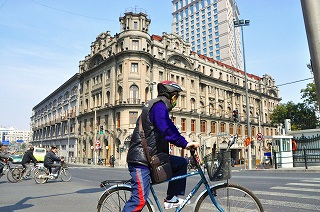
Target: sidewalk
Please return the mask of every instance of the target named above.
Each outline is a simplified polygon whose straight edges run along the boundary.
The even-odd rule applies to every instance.
[[[308,166],[308,169],[304,168],[306,167],[302,167],[284,168],[279,168],[275,169],[274,167],[269,168],[265,168],[261,169],[259,165],[256,166],[256,168],[252,168],[251,170],[248,169],[248,166],[245,168],[243,164],[241,165],[235,165],[235,167],[232,167],[232,170],[246,171],[273,171],[271,172],[278,171],[276,172],[281,171],[301,172],[301,171],[308,172],[320,172],[320,166]]]

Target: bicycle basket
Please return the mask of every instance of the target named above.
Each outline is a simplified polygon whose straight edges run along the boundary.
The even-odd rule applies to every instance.
[[[209,154],[204,157],[205,163],[210,181],[217,181],[226,180],[231,178],[231,151],[222,150],[219,152],[214,154],[212,153]]]

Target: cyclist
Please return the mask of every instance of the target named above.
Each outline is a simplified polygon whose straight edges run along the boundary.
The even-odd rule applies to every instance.
[[[22,165],[25,169],[22,177],[25,178],[26,178],[26,176],[29,172],[31,169],[30,164],[28,164],[32,161],[36,166],[37,161],[33,154],[34,148],[34,147],[30,145],[29,148],[23,156],[22,161]]]
[[[60,157],[56,155],[57,151],[57,147],[55,146],[51,146],[51,151],[50,151],[45,155],[44,164],[45,167],[48,168],[49,172],[51,176],[57,177],[60,169],[61,168],[61,164],[59,163],[54,163],[56,162],[60,162],[64,161],[64,158],[60,158]],[[56,168],[53,170],[52,172],[52,168]]]
[[[9,158],[8,154],[4,151],[5,146],[1,143],[0,144],[0,178],[3,174],[4,176],[3,170],[6,164],[7,163],[3,162],[4,159],[8,159]]]
[[[169,113],[176,104],[177,99],[182,89],[178,84],[172,81],[164,81],[157,84],[158,97],[147,102],[145,105],[139,118],[142,118],[143,127],[148,145],[148,149],[151,149],[150,154],[151,158],[155,153],[162,152],[169,153],[169,142],[174,145],[182,148],[193,147],[197,148],[200,144],[197,142],[188,143],[184,137],[180,133],[169,117]],[[141,144],[141,140],[139,132],[139,122],[138,120],[131,139],[127,157],[128,168],[131,176],[132,193],[130,198],[125,205],[123,211],[128,212],[137,211],[141,211],[145,205],[150,189],[150,172],[143,148]],[[164,202],[165,209],[177,207],[182,203],[183,199],[177,197],[180,195],[184,195],[186,186],[186,178],[173,181],[168,183],[167,196]],[[179,176],[187,173],[187,161],[182,157],[170,155],[170,160],[172,168],[173,176]]]

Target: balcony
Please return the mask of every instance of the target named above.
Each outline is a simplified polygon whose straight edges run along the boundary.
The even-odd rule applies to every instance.
[[[140,99],[132,98],[128,98],[127,101],[128,104],[141,104],[141,103]]]

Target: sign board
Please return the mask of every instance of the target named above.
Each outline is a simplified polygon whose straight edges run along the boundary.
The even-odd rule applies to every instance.
[[[258,133],[256,136],[256,137],[258,141],[262,141],[263,140],[263,136],[262,133]]]
[[[96,150],[100,149],[100,141],[98,140],[96,140],[95,150],[96,148]]]
[[[250,145],[251,141],[252,140],[248,137],[247,137],[244,142],[244,146],[246,147]]]
[[[230,134],[227,132],[218,132],[217,135],[218,137],[227,136]]]

